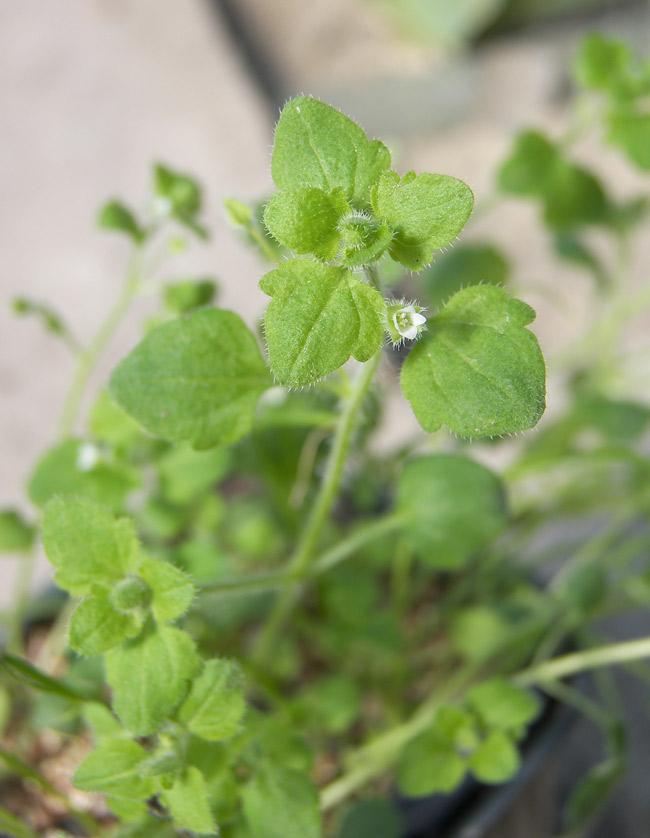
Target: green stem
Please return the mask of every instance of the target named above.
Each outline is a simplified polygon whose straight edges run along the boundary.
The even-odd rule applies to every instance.
[[[325,572],[336,566],[366,544],[376,540],[381,537],[394,532],[403,526],[405,519],[403,515],[395,513],[387,517],[372,522],[357,529],[348,537],[316,559],[311,566],[311,573],[318,574]]]
[[[89,380],[99,359],[103,353],[113,334],[129,307],[138,289],[142,256],[141,246],[137,246],[133,253],[121,292],[93,339],[86,349],[81,352],[75,373],[63,407],[59,428],[61,437],[66,438],[72,434],[82,400]]]
[[[361,369],[339,418],[324,477],[301,538],[290,562],[290,572],[304,579],[314,556],[315,550],[338,493],[345,463],[360,409],[381,360],[382,353],[380,349]],[[286,590],[277,602],[259,638],[255,656],[257,661],[266,659],[278,635],[295,604],[297,593],[293,588]]]
[[[326,811],[338,805],[349,796],[386,771],[396,760],[406,744],[430,726],[437,711],[442,704],[456,700],[461,696],[474,679],[478,670],[477,666],[472,664],[457,671],[455,675],[443,680],[441,687],[422,703],[411,719],[389,730],[350,755],[347,761],[355,767],[322,789],[320,799],[321,810]]]
[[[567,654],[523,670],[512,679],[515,684],[522,686],[530,686],[542,684],[547,681],[553,681],[588,670],[615,664],[621,664],[650,657],[650,637],[608,645],[600,647]]]

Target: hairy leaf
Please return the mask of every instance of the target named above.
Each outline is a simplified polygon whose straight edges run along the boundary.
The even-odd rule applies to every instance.
[[[34,528],[26,522],[16,510],[10,509],[0,510],[0,552],[23,552],[29,549],[33,542],[35,534]]]
[[[373,207],[378,217],[387,223],[394,233],[394,239],[389,252],[393,258],[412,270],[420,270],[433,259],[433,253],[449,244],[457,237],[470,216],[474,201],[473,193],[463,181],[444,175],[407,173],[401,180],[395,171],[384,172],[372,193]]]
[[[266,766],[243,791],[243,802],[244,814],[250,829],[252,838],[321,838],[321,818],[318,803],[317,791],[307,776],[303,773],[286,768]]]
[[[192,579],[184,572],[165,561],[144,556],[142,559],[139,572],[149,589],[151,597],[150,604],[151,609],[157,621],[162,623],[175,620],[187,611],[195,596],[195,589]]]
[[[101,792],[119,799],[136,800],[143,800],[153,795],[155,791],[155,784],[152,778],[143,777],[138,768],[150,756],[141,746],[131,740],[120,738],[104,738],[84,760],[78,768],[73,779],[74,784],[82,790]]]
[[[204,835],[215,835],[217,830],[210,808],[205,780],[200,770],[193,766],[188,766],[183,773],[175,779],[173,785],[163,793],[162,798],[164,803],[170,811],[176,823],[183,828]]]
[[[126,518],[116,519],[108,509],[85,499],[57,497],[47,503],[44,512],[42,534],[45,552],[57,571],[55,578],[58,585],[76,596],[89,594],[97,583],[109,583],[117,581],[137,568],[139,547],[133,523]]]
[[[240,668],[232,661],[221,659],[207,661],[202,672],[194,679],[189,693],[178,713],[179,720],[195,734],[209,741],[219,741],[230,738],[240,730],[240,721],[245,710],[245,703]]]
[[[132,733],[141,736],[152,734],[163,720],[171,715],[186,693],[189,681],[199,669],[200,661],[191,638],[184,632],[171,626],[150,626],[139,637],[108,653],[105,659],[107,680],[113,691],[113,706],[116,713]]]
[[[486,285],[467,288],[455,294],[438,315],[428,321],[428,332],[415,346],[405,362],[401,376],[402,389],[422,427],[429,432],[434,432],[444,424],[455,433],[468,437],[496,436],[528,429],[536,424],[545,409],[545,364],[536,337],[524,327],[533,321],[535,314],[528,305],[508,297],[503,289]]]
[[[325,260],[331,259],[336,255],[341,235],[337,227],[340,216],[350,209],[342,189],[338,188],[329,194],[318,187],[304,186],[293,189],[280,191],[271,198],[264,212],[264,222],[269,231],[281,244],[299,254],[313,254]]]
[[[135,615],[123,613],[115,609],[107,597],[88,597],[78,605],[71,617],[69,628],[69,643],[72,649],[82,655],[93,656],[101,654],[115,647],[128,637],[132,637],[138,632],[140,625]]]
[[[264,276],[260,284],[263,291],[272,298],[266,313],[265,331],[269,349],[269,359],[272,370],[277,379],[286,386],[301,386],[312,383],[342,366],[351,355],[361,361],[367,361],[379,347],[382,339],[385,304],[380,294],[374,289],[363,283],[348,269],[321,264],[311,259],[290,259]]]
[[[380,141],[369,141],[361,128],[346,116],[333,108],[313,98],[301,96],[290,101],[283,110],[276,128],[272,159],[272,177],[278,189],[291,189],[306,186],[317,187],[328,192],[340,186],[349,200],[359,207],[369,203],[369,189],[377,180],[381,172],[390,166],[390,152]]]
[[[185,317],[166,323],[151,331],[114,372],[110,384],[111,393],[119,405],[151,432],[170,440],[191,442],[196,449],[233,443],[250,432],[258,397],[272,383],[254,336],[236,314],[219,309],[201,309]]]

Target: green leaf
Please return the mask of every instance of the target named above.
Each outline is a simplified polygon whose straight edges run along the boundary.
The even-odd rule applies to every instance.
[[[565,159],[548,139],[538,132],[526,131],[517,136],[511,156],[503,163],[498,175],[499,186],[506,193],[536,198],[542,203],[545,220],[551,227],[560,228],[583,224],[606,222],[608,215],[608,204],[601,185],[591,173]]]
[[[42,534],[45,552],[57,571],[55,578],[58,585],[76,596],[83,596],[92,592],[96,583],[111,583],[119,580],[137,568],[139,547],[133,523],[125,518],[117,519],[105,508],[86,499],[58,497],[48,502],[44,512]]]
[[[226,211],[230,223],[236,226],[242,226],[247,227],[252,223],[253,217],[253,211],[250,206],[234,198],[227,198],[223,200],[223,205]]]
[[[193,733],[209,741],[219,741],[230,738],[241,730],[240,722],[245,710],[245,701],[243,693],[241,673],[237,664],[232,661],[221,659],[207,661],[202,671],[194,680],[188,695],[178,712],[178,719]]]
[[[537,698],[530,693],[501,678],[493,678],[474,687],[468,692],[466,699],[467,703],[479,716],[488,728],[496,728],[508,731],[515,730],[532,722],[539,713],[540,706]]]
[[[306,186],[317,187],[329,193],[337,187],[341,187],[350,201],[360,208],[369,203],[369,188],[376,182],[381,172],[390,166],[390,151],[378,140],[369,141],[360,127],[347,117],[330,106],[310,97],[299,97],[290,101],[283,110],[276,128],[272,159],[272,177],[278,189],[291,189]]]
[[[478,780],[485,783],[492,784],[502,783],[512,778],[518,772],[520,761],[518,751],[509,736],[503,730],[492,730],[469,758],[469,767]]]
[[[127,494],[138,486],[139,479],[135,473],[123,467],[110,465],[101,461],[99,450],[92,444],[79,440],[69,439],[47,452],[37,463],[28,483],[28,495],[35,504],[42,506],[57,494],[78,495],[118,510],[122,508]]]
[[[407,173],[401,180],[396,172],[388,171],[383,173],[372,194],[373,207],[378,217],[387,223],[395,234],[390,250],[391,256],[406,267],[417,271],[433,260],[433,253],[449,244],[458,236],[472,212],[474,197],[472,191],[463,181],[444,175]]]
[[[144,556],[140,566],[140,575],[147,585],[151,594],[150,607],[157,621],[161,623],[175,620],[187,611],[193,600],[196,592],[192,579],[184,572],[165,561]]]
[[[73,782],[80,790],[100,792],[119,799],[134,800],[144,800],[153,795],[156,790],[154,779],[141,776],[139,768],[150,757],[146,750],[133,741],[122,738],[104,738],[96,747],[81,763],[74,775]]]
[[[342,190],[338,187],[330,194],[317,187],[302,186],[297,188],[280,191],[271,198],[265,209],[264,216],[264,223],[269,231],[279,243],[299,254],[313,254],[325,260],[333,259],[337,252],[341,234],[338,228],[339,218],[351,209]]]
[[[482,465],[459,455],[430,455],[407,462],[399,481],[397,501],[398,508],[405,517],[404,536],[418,554],[427,564],[435,567],[454,568],[461,566],[473,552],[485,546],[494,539],[507,523],[506,505],[502,485],[496,476]]]
[[[321,838],[321,820],[316,789],[305,774],[285,768],[267,766],[257,774],[252,782],[244,788],[242,793],[244,814],[250,829],[252,838]]]
[[[235,313],[218,309],[203,309],[153,329],[113,373],[110,384],[111,393],[119,405],[151,432],[172,441],[189,441],[196,449],[234,443],[250,431],[258,398],[272,383],[254,336]]]
[[[644,171],[650,170],[650,114],[622,113],[612,117],[610,123],[609,140],[623,150],[634,164]]]
[[[176,314],[185,314],[195,309],[210,304],[214,299],[217,289],[216,282],[210,279],[186,280],[170,284],[165,287],[163,294],[165,307],[170,311]]]
[[[210,808],[205,780],[200,770],[193,766],[188,766],[180,777],[176,778],[171,788],[163,792],[162,799],[177,824],[181,827],[203,835],[216,835],[217,829]]]
[[[92,701],[85,704],[83,708],[83,716],[85,721],[92,731],[95,740],[109,736],[114,737],[125,734],[125,730],[117,719],[106,705],[96,701]]]
[[[467,762],[450,743],[441,740],[435,731],[426,731],[407,744],[402,753],[397,768],[397,781],[400,791],[408,797],[420,797],[438,793],[449,793],[459,786],[465,775]]]
[[[70,347],[74,349],[78,349],[77,343],[62,319],[51,307],[42,303],[20,297],[22,298],[15,298],[12,302],[12,308],[15,313],[20,316],[33,315],[40,319],[41,323],[50,334],[66,339]]]
[[[107,391],[103,389],[91,410],[89,422],[89,428],[93,436],[100,440],[118,448],[130,445],[138,439],[142,433],[141,427],[113,401]]]
[[[619,757],[614,757],[606,760],[592,767],[572,791],[565,805],[563,816],[564,825],[567,830],[575,830],[591,820],[601,807],[624,773],[625,765]]]
[[[0,510],[0,552],[19,553],[29,550],[33,542],[35,535],[34,527],[28,524],[17,511],[9,509]]]
[[[453,432],[466,437],[496,436],[532,428],[545,410],[545,363],[536,337],[524,327],[533,321],[536,313],[524,303],[508,297],[502,288],[484,285],[464,289],[455,295],[435,318],[429,318],[427,333],[416,344],[406,360],[401,375],[402,389],[422,427],[429,432],[434,432],[444,424]]]
[[[498,182],[501,189],[507,193],[526,196],[544,196],[547,192],[547,183],[552,179],[558,156],[556,149],[543,134],[533,131],[524,131],[516,137],[513,150],[510,156],[502,165],[498,173]]]
[[[345,813],[338,838],[401,838],[404,833],[403,817],[397,805],[388,799],[367,799],[355,804]]]
[[[193,216],[200,210],[202,201],[201,191],[197,182],[187,175],[178,173],[158,163],[154,168],[154,189],[158,196],[168,199],[175,213],[179,214],[184,218]]]
[[[191,638],[181,630],[171,627],[150,625],[141,635],[122,646],[107,653],[105,660],[107,681],[113,690],[113,708],[124,724],[136,735],[142,736],[152,734],[163,720],[171,715],[186,693],[189,681],[199,669],[200,661]]]
[[[58,696],[73,702],[85,701],[89,700],[88,694],[61,680],[51,677],[27,661],[17,656],[5,652],[0,655],[0,667],[16,680],[28,685],[31,689],[44,693]]]
[[[615,101],[625,101],[647,93],[650,88],[650,69],[636,58],[629,46],[625,43],[605,38],[599,33],[592,33],[583,38],[574,61],[574,74],[578,83],[585,87],[600,91],[609,95]]]
[[[82,601],[74,611],[70,620],[68,638],[71,648],[78,653],[90,657],[101,654],[117,646],[127,638],[135,636],[139,632],[140,624],[135,615],[123,613],[115,609],[107,597],[90,597]]]
[[[269,348],[269,359],[272,370],[277,379],[286,386],[303,386],[314,382],[342,366],[352,354],[359,361],[367,361],[378,349],[382,340],[385,303],[377,291],[362,282],[347,269],[323,264],[310,259],[290,259],[265,275],[259,286],[272,298],[266,313],[265,332]]]
[[[120,232],[129,236],[137,243],[141,242],[145,237],[145,233],[138,223],[133,213],[121,202],[115,200],[106,204],[100,211],[97,221],[98,226],[102,229],[110,231]]]
[[[165,452],[156,462],[163,494],[172,504],[186,505],[205,493],[225,477],[231,464],[231,455],[228,449],[218,448],[206,451],[196,451],[188,445],[178,445]]]
[[[501,251],[489,244],[471,243],[457,246],[441,254],[432,265],[423,272],[422,278],[426,292],[426,301],[438,308],[457,292],[464,288],[480,284],[501,285],[506,284],[510,271],[510,265]]]

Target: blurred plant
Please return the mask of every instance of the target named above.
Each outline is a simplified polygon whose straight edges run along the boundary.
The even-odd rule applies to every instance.
[[[650,583],[640,560],[650,543],[648,473],[642,438],[650,422],[650,407],[620,393],[619,337],[631,317],[650,302],[647,286],[630,298],[624,273],[631,237],[646,215],[646,201],[611,199],[599,178],[568,156],[577,128],[559,143],[534,130],[521,134],[497,175],[499,194],[536,201],[558,256],[591,272],[603,309],[562,359],[570,385],[568,406],[535,437],[515,444],[517,455],[501,477],[466,454],[464,439],[485,439],[489,445],[536,425],[545,408],[545,362],[532,331],[533,309],[509,295],[510,262],[496,247],[478,242],[439,253],[458,236],[472,212],[473,194],[452,176],[393,172],[389,150],[342,114],[313,98],[300,97],[286,104],[275,132],[272,172],[277,190],[259,211],[230,198],[225,206],[231,220],[273,268],[260,281],[270,300],[263,323],[268,356],[239,315],[213,306],[218,284],[204,277],[159,283],[158,257],[181,251],[186,236],[204,237],[201,190],[191,178],[158,165],[144,218],[114,200],[100,212],[100,227],[126,235],[133,250],[121,293],[88,348],[67,339],[78,365],[63,412],[59,441],[36,463],[27,492],[40,515],[33,524],[12,509],[0,512],[0,549],[24,556],[12,614],[7,615],[0,716],[6,739],[0,756],[31,802],[4,797],[0,828],[21,838],[36,834],[27,809],[49,794],[86,834],[170,836],[182,831],[230,838],[370,838],[402,835],[401,811],[383,792],[389,775],[407,797],[451,792],[471,775],[485,784],[500,784],[517,774],[522,744],[547,695],[575,706],[602,729],[607,758],[582,781],[567,805],[566,829],[578,831],[625,769],[624,734],[603,666],[628,663],[645,679],[650,637],[609,645],[599,640],[596,618],[649,603]],[[642,167],[648,68],[624,47],[594,36],[582,45],[575,71],[611,141]],[[370,447],[383,400],[377,372],[393,344],[407,350],[400,386],[425,432],[447,427],[453,434],[436,453],[421,439],[379,457]],[[83,436],[73,437],[92,370],[136,294],[153,289],[160,294],[161,312],[94,402]],[[56,572],[56,583],[69,595],[36,651],[23,633],[37,533]],[[57,786],[35,758],[44,728],[79,744],[73,796]],[[599,518],[593,536],[536,554],[540,533],[564,516]],[[584,232],[593,226],[607,231],[620,257],[613,270],[591,251]],[[60,317],[41,304],[21,301],[17,311],[37,314],[58,337],[70,336]],[[596,699],[581,693],[567,677],[588,670],[598,671]],[[420,274],[418,293],[401,296],[414,271]],[[533,568],[549,564],[550,580],[533,582]],[[101,808],[94,793],[102,793],[113,817]]]

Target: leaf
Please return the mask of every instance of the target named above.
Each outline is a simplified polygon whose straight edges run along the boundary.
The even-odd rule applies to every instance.
[[[607,94],[616,101],[625,101],[647,93],[650,88],[650,70],[640,62],[627,44],[603,37],[600,33],[592,33],[583,38],[574,61],[574,74],[578,83],[584,86]]]
[[[401,838],[404,833],[404,824],[401,812],[395,803],[387,799],[367,799],[356,803],[345,813],[338,838]]]
[[[272,298],[266,313],[265,332],[268,343],[271,369],[278,380],[286,386],[303,386],[314,382],[342,366],[352,354],[361,361],[367,361],[380,346],[383,332],[382,316],[385,309],[383,298],[376,290],[361,282],[348,269],[322,264],[310,259],[289,259],[263,277],[259,287]]]
[[[28,483],[28,495],[35,504],[42,506],[57,494],[78,495],[105,505],[117,510],[123,508],[125,499],[129,492],[138,486],[139,479],[135,472],[119,466],[113,466],[101,461],[99,449],[85,441],[69,439],[48,451],[37,463]]]
[[[496,728],[507,731],[515,730],[532,722],[538,714],[540,709],[539,701],[530,693],[501,678],[493,678],[471,688],[466,697],[467,704],[478,714],[488,728]]]
[[[134,615],[123,613],[115,609],[107,597],[89,597],[80,603],[71,616],[68,633],[68,638],[71,648],[78,653],[90,657],[104,653],[118,645],[124,640],[138,633],[141,624]]]
[[[109,736],[115,737],[125,733],[124,729],[117,718],[113,714],[107,706],[99,702],[94,701],[85,703],[83,710],[83,716],[86,723],[92,731],[95,740]]]
[[[242,792],[244,814],[251,832],[251,838],[321,838],[321,819],[316,788],[305,774],[286,768],[266,766]]]
[[[200,662],[192,640],[186,633],[173,627],[150,625],[139,637],[107,653],[105,660],[107,681],[113,690],[113,708],[126,727],[135,735],[144,736],[153,733],[163,720],[171,715],[186,693],[188,683],[200,667]]]
[[[485,467],[467,458],[456,455],[431,455],[407,461],[399,481],[397,499],[397,507],[405,517],[404,536],[412,547],[427,564],[434,567],[456,568],[462,565],[473,552],[485,546],[496,537],[508,522],[503,488],[497,477]]]
[[[128,447],[142,435],[141,427],[124,411],[113,401],[106,390],[102,390],[91,410],[89,422],[89,429],[94,437],[117,448]]]
[[[130,237],[137,243],[141,242],[145,236],[145,232],[141,228],[133,213],[122,203],[116,200],[113,200],[106,204],[100,211],[97,221],[98,226],[102,229],[109,231],[124,233]]]
[[[341,234],[338,228],[339,219],[350,207],[342,190],[338,187],[330,194],[317,187],[302,186],[297,188],[280,191],[271,198],[265,209],[264,216],[264,223],[269,231],[279,243],[299,254],[313,254],[325,260],[334,258],[337,252]]]
[[[605,223],[608,218],[608,204],[601,184],[591,173],[565,159],[554,145],[542,134],[532,131],[525,131],[516,138],[514,148],[510,156],[502,165],[498,174],[499,187],[506,193],[536,198],[542,203],[545,221],[555,229],[593,223]]]
[[[170,789],[163,792],[162,798],[165,805],[170,811],[175,822],[181,827],[203,835],[216,835],[217,829],[210,808],[205,780],[200,770],[193,766],[188,766],[181,776],[177,777]]]
[[[337,187],[341,187],[350,201],[361,207],[369,203],[369,189],[377,180],[381,172],[390,166],[390,151],[378,140],[369,141],[361,128],[337,110],[313,98],[301,96],[290,101],[283,110],[276,128],[272,159],[272,177],[278,189],[289,189],[310,186],[329,192]]]
[[[116,519],[109,510],[91,501],[83,499],[58,497],[48,502],[44,511],[42,533],[44,549],[50,561],[57,569],[55,578],[58,585],[76,596],[83,596],[91,592],[97,583],[109,583],[118,581],[137,568],[139,547],[133,523],[126,518]]]
[[[0,552],[21,553],[29,550],[33,542],[35,535],[35,529],[23,519],[21,515],[15,510],[11,509],[0,510]]]
[[[510,779],[517,773],[520,763],[518,751],[509,736],[501,730],[492,730],[469,758],[469,767],[478,780],[485,783],[496,784],[504,782]]]
[[[165,452],[156,462],[163,494],[173,504],[184,505],[190,503],[213,487],[225,477],[231,464],[232,457],[227,449],[219,448],[206,451],[196,451],[188,445],[178,445]]]
[[[397,173],[391,170],[383,173],[372,193],[373,208],[380,219],[387,223],[395,234],[390,250],[391,256],[406,267],[417,271],[433,260],[433,252],[446,246],[457,237],[470,216],[474,201],[473,193],[463,181],[444,175],[426,173],[419,175],[409,171],[401,180]]]
[[[438,308],[457,292],[466,287],[483,284],[505,285],[509,277],[510,265],[501,251],[489,244],[472,243],[459,245],[439,255],[434,264],[425,270],[422,275],[427,301]]]
[[[163,294],[165,307],[170,311],[176,314],[185,314],[197,308],[210,304],[214,299],[217,289],[216,281],[209,279],[187,280],[170,284],[165,287]]]
[[[73,702],[85,701],[89,700],[88,694],[68,684],[64,681],[56,679],[46,674],[29,662],[9,653],[5,652],[0,655],[0,667],[6,671],[10,676],[37,691],[58,696]]]
[[[202,672],[194,679],[189,693],[178,713],[178,719],[193,733],[209,741],[219,741],[230,738],[241,730],[240,722],[245,710],[245,701],[243,693],[241,673],[237,664],[232,661],[221,659],[207,661]]]
[[[236,226],[248,227],[252,222],[253,218],[253,211],[250,206],[234,198],[227,198],[223,200],[223,205],[226,211],[230,223]]]
[[[172,441],[188,441],[197,449],[236,442],[250,431],[258,398],[272,383],[254,336],[236,314],[219,309],[201,309],[187,316],[164,324],[152,330],[112,374],[110,392],[119,405],[151,432]]]
[[[151,594],[150,607],[157,621],[163,623],[175,620],[187,611],[193,600],[196,592],[192,579],[184,572],[165,561],[144,556],[140,566],[140,575],[147,585]]]
[[[623,760],[614,756],[592,767],[572,790],[564,808],[563,820],[567,830],[575,830],[591,820],[603,804],[624,773],[625,766]]]
[[[536,313],[524,303],[508,297],[502,288],[484,285],[465,289],[455,294],[438,315],[428,320],[428,332],[416,344],[404,363],[401,376],[401,386],[421,426],[428,432],[434,432],[444,424],[453,432],[466,437],[496,436],[532,428],[545,410],[545,363],[536,338],[525,326],[533,321]]]
[[[119,799],[134,800],[144,800],[153,795],[156,790],[154,779],[140,775],[139,767],[150,757],[147,751],[132,740],[121,738],[104,738],[96,747],[80,764],[73,778],[73,784],[81,790],[100,792]]]
[[[420,797],[438,793],[449,793],[459,786],[465,776],[466,768],[466,759],[459,754],[451,744],[440,740],[435,731],[426,731],[408,743],[402,753],[397,768],[397,781],[400,791],[408,797]]]
[[[154,188],[157,195],[169,200],[175,213],[179,214],[184,218],[193,216],[200,210],[202,202],[201,190],[197,182],[187,175],[176,172],[165,166],[158,164],[154,168]]]
[[[634,164],[644,171],[650,170],[650,114],[625,113],[612,116],[610,123],[609,140],[623,150]]]

